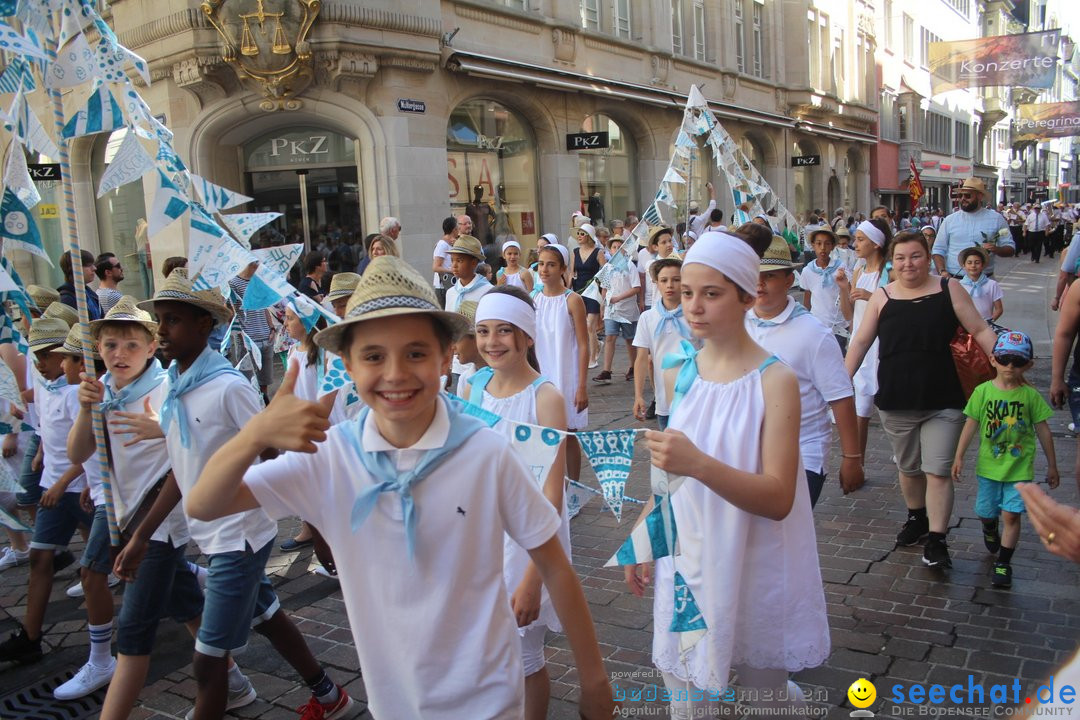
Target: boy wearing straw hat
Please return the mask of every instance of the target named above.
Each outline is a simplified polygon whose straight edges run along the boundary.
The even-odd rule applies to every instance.
[[[70,464],[66,450],[67,435],[78,412],[78,401],[75,385],[69,385],[63,366],[65,358],[62,348],[70,330],[64,320],[42,317],[32,323],[28,341],[42,379],[35,391],[35,402],[40,420],[41,447],[44,460],[40,483],[43,489],[30,546],[30,572],[26,611],[22,626],[0,645],[0,662],[33,663],[42,657],[41,637],[45,611],[53,584],[54,558],[58,551],[65,551],[76,529],[90,527],[93,517],[80,504],[80,494],[87,484],[81,466]],[[77,372],[73,379],[78,382]]]
[[[192,492],[199,475],[210,456],[261,409],[260,399],[243,375],[206,344],[215,323],[227,323],[233,315],[217,290],[195,290],[186,275],[173,271],[153,298],[138,305],[155,311],[158,320],[157,341],[165,359],[169,361],[166,395],[159,414],[124,415],[135,440],[164,437],[174,472],[165,483],[155,503],[115,562],[118,576],[133,580],[153,533],[181,499]],[[229,655],[246,645],[250,627],[265,635],[313,691],[313,697],[304,710],[328,719],[341,716],[351,708],[353,700],[327,677],[289,617],[284,613],[264,570],[277,533],[277,524],[258,509],[211,522],[188,518],[188,532],[207,556],[208,572],[202,617],[196,640],[193,666],[198,688],[195,708],[191,716],[199,720],[219,718],[234,699],[227,683]]]
[[[471,235],[460,235],[449,250],[451,266],[456,281],[446,292],[445,310],[459,313],[465,301],[476,302],[493,287],[486,277],[477,274],[477,266],[486,259],[480,241]],[[450,387],[455,387],[461,376],[475,372],[475,367],[461,362],[456,354],[452,357]]]
[[[506,439],[442,397],[439,378],[449,366],[452,342],[466,330],[462,315],[441,310],[429,281],[398,258],[380,257],[372,261],[349,303],[345,319],[315,336],[320,347],[340,353],[367,406],[355,422],[329,427],[329,405],[304,401],[291,394],[297,371],[293,366],[271,404],[211,459],[187,501],[190,516],[209,519],[262,507],[275,518],[299,514],[320,528],[336,555],[343,593],[372,714],[380,718],[522,718],[524,682],[517,629],[503,577],[502,539],[505,532],[529,552],[541,575],[572,647],[583,687],[579,712],[585,718],[610,718],[615,710],[584,595],[556,535],[560,519]],[[251,466],[269,448],[290,451],[269,462]]]
[[[343,317],[348,299],[360,281],[360,275],[352,272],[339,272],[332,277],[329,291],[325,299],[329,301],[335,314],[339,317]]]

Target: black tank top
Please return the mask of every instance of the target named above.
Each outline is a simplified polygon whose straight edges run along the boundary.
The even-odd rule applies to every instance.
[[[947,285],[947,279],[942,278],[940,292],[908,300],[889,297],[880,312],[878,323],[879,353],[879,389],[874,401],[879,409],[888,411],[956,409],[963,409],[966,403],[949,346],[959,326]]]
[[[599,247],[594,247],[593,251],[586,260],[582,261],[579,248],[574,248],[574,265],[573,270],[576,274],[572,284],[574,291],[579,292],[587,287],[599,270],[600,266],[598,258]]]

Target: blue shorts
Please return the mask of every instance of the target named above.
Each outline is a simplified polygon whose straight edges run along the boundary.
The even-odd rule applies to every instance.
[[[656,418],[659,430],[664,431],[668,427],[669,419],[669,415],[662,415],[658,414]]]
[[[635,335],[637,323],[620,321],[605,318],[604,323],[605,337],[613,337],[621,335],[625,339],[632,342]]]
[[[208,574],[202,620],[194,649],[205,656],[221,657],[245,647],[251,629],[270,619],[280,607],[280,603],[265,573],[265,566],[273,546],[272,540],[258,551],[246,550],[221,553],[208,556]]]
[[[57,504],[50,508],[39,508],[30,545],[31,549],[56,551],[65,549],[79,526],[91,527],[94,517],[80,507],[80,492],[65,492]]]
[[[1016,513],[1022,513],[1026,510],[1022,498],[1016,487],[1017,483],[992,480],[978,475],[978,488],[975,509],[978,516],[985,519],[997,518],[1001,511]]]
[[[81,565],[89,571],[106,575],[111,571],[112,563],[108,522],[105,505],[96,506],[90,531],[81,560]]]
[[[186,623],[199,617],[203,609],[203,595],[196,578],[185,558],[186,544],[176,548],[168,543],[153,540],[148,543],[147,551],[137,569],[135,581],[126,585],[117,621],[116,645],[118,654],[132,656],[146,656],[151,654],[155,644],[156,629],[161,618],[171,617],[180,623]]]
[[[805,470],[806,477],[809,489],[812,509],[815,505],[819,498],[826,480],[827,475],[809,470]]]
[[[1080,371],[1074,366],[1070,370],[1067,380],[1068,391],[1068,403],[1074,425],[1080,429]]]
[[[32,470],[33,460],[37,453],[41,439],[39,434],[35,433],[30,436],[26,446],[19,481],[24,491],[16,495],[16,502],[19,507],[36,507],[43,493],[40,483],[42,472]]]

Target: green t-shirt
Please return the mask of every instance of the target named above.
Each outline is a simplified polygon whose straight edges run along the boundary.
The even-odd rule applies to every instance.
[[[1038,391],[1029,385],[1006,391],[998,389],[990,380],[976,387],[963,412],[978,422],[980,439],[976,469],[977,475],[994,480],[1008,482],[1030,481],[1034,479],[1034,462],[1036,443],[1035,425],[1051,417],[1053,411]]]

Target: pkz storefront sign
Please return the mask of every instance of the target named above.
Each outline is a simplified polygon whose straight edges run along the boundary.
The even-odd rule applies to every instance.
[[[426,112],[426,103],[420,100],[401,98],[397,99],[397,107],[400,112],[414,113],[421,114]]]
[[[605,131],[602,132],[566,134],[567,151],[595,149],[605,149],[609,147],[609,133]]]
[[[31,179],[35,181],[61,180],[60,164],[56,163],[48,163],[42,164],[36,163],[32,163],[27,165]]]
[[[282,131],[272,132],[244,146],[247,171],[301,165],[319,165],[342,166],[355,164],[354,141],[350,138],[321,129],[310,129],[306,130]]]
[[[802,156],[791,156],[791,167],[801,167],[816,166],[821,164],[821,159],[820,155],[806,155]]]

